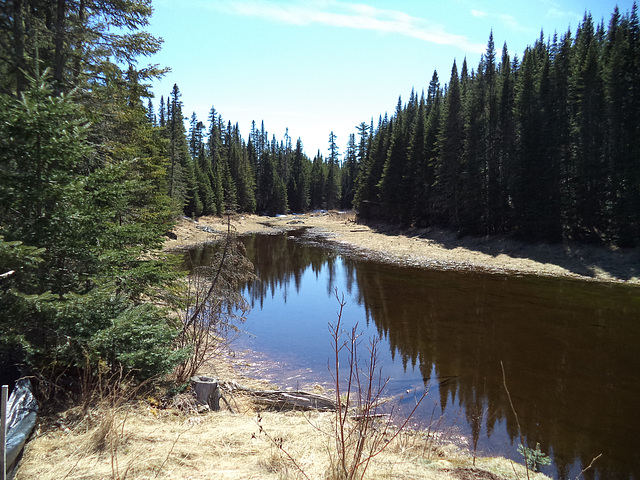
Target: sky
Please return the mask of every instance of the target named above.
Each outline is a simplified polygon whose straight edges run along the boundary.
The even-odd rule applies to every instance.
[[[546,39],[555,33],[562,35],[570,28],[573,33],[586,12],[590,12],[596,22],[604,21],[606,26],[617,4],[623,14],[632,10],[633,0],[431,0],[363,0],[359,1],[321,0],[153,0],[154,11],[148,31],[164,40],[162,50],[147,61],[172,69],[165,77],[153,85],[155,108],[159,106],[160,96],[167,97],[175,83],[181,91],[185,118],[194,114],[207,125],[212,106],[227,121],[238,124],[243,138],[248,140],[253,120],[259,128],[262,121],[270,139],[283,140],[286,130],[294,143],[300,137],[305,153],[312,159],[318,151],[327,158],[330,132],[334,132],[341,155],[345,150],[350,136],[361,122],[377,124],[380,115],[393,114],[399,98],[405,103],[413,90],[419,95],[426,90],[435,70],[442,86],[448,83],[454,59],[459,66],[466,57],[470,69],[477,67],[492,31],[499,59],[505,41],[512,59],[515,53],[520,59],[526,47],[533,45],[543,31]]]

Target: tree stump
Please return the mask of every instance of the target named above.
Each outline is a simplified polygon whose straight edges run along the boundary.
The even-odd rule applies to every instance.
[[[220,411],[220,395],[221,397],[219,386],[217,379],[205,376],[195,376],[191,378],[191,385],[196,396],[197,403],[208,405],[211,411]]]

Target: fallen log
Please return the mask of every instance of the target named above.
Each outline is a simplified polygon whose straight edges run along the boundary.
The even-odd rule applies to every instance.
[[[308,392],[300,391],[262,390],[257,390],[244,387],[235,382],[221,382],[220,386],[230,392],[240,392],[253,397],[255,402],[273,409],[292,409],[307,410],[332,411],[336,411],[336,403],[332,400],[326,397]]]

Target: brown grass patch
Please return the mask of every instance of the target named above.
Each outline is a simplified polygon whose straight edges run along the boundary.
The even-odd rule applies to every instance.
[[[16,477],[20,480],[37,478],[42,480],[155,479],[325,479],[330,469],[330,452],[334,443],[331,434],[334,423],[333,413],[271,412],[257,412],[248,400],[237,394],[236,405],[244,405],[244,413],[235,414],[225,411],[204,414],[184,413],[174,409],[160,410],[147,401],[138,401],[118,408],[100,407],[90,411],[81,421],[66,422],[67,418],[77,419],[75,410],[57,417],[46,418],[27,448]],[[374,458],[366,479],[443,479],[458,478],[454,472],[471,468],[471,459],[466,453],[451,445],[444,445],[422,432],[407,431],[403,433],[380,455]],[[476,459],[477,470],[492,472],[493,478],[506,479],[518,478],[512,469],[517,468],[519,478],[526,478],[523,468],[504,459]]]

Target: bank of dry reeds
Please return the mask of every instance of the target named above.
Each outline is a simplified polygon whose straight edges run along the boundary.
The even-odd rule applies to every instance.
[[[80,417],[75,409],[45,420],[28,446],[15,480],[39,479],[43,480],[206,479],[305,479],[325,479],[331,463],[332,439],[322,431],[331,431],[334,421],[334,413],[265,411],[258,413],[247,404],[239,413],[233,414],[226,410],[215,413],[184,413],[175,409],[162,410],[147,399],[139,399],[135,402],[115,407],[97,406],[86,416]],[[371,459],[365,479],[437,479],[466,478],[452,475],[451,471],[465,472],[472,468],[470,457],[457,447],[441,443],[436,437],[408,430],[400,435],[381,454]],[[479,459],[475,462],[478,469],[490,471],[500,479],[527,478],[522,466],[514,465],[520,477],[514,475],[513,467],[507,459]],[[545,476],[531,477],[542,480]]]

